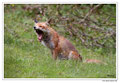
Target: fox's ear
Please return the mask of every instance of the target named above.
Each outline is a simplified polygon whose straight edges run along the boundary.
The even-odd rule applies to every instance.
[[[37,23],[39,22],[35,19],[34,22]]]
[[[45,23],[48,25],[51,23],[52,19],[51,18]]]

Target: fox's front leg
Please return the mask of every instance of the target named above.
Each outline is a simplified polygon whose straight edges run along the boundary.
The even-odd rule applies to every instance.
[[[55,50],[52,51],[52,56],[55,61],[57,58],[58,52]]]
[[[52,56],[54,60],[56,60],[58,56],[60,50],[57,46],[53,51],[52,49]]]

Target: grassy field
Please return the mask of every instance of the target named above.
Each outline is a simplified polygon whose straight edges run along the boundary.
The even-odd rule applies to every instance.
[[[38,42],[36,34],[35,34],[33,29],[34,23],[32,19],[28,17],[26,13],[18,6],[18,8],[16,9],[5,9],[4,18],[4,77],[7,78],[116,78],[116,54],[111,51],[109,53],[105,53],[104,50],[104,49],[99,48],[94,51],[90,49],[88,49],[81,45],[80,43],[68,38],[75,46],[79,52],[83,57],[83,61],[88,58],[89,59],[96,59],[101,60],[106,63],[107,63],[107,65],[101,64],[89,64],[81,62],[76,62],[72,60],[58,60],[54,61],[51,56],[50,50],[39,43],[41,42]]]

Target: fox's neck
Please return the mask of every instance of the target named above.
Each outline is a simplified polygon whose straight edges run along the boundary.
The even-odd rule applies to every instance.
[[[43,38],[45,42],[52,40],[51,39],[52,37],[53,39],[53,37],[56,32],[54,31],[55,30],[49,27],[45,33],[44,31],[44,38]]]
[[[53,49],[54,49],[57,44],[58,40],[58,34],[54,29],[50,28],[48,30],[44,35],[44,36],[43,40],[48,48]]]

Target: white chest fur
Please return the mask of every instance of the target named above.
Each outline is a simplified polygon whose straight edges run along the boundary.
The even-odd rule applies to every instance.
[[[47,47],[51,49],[54,49],[55,46],[53,42],[51,41],[46,41],[48,42],[44,41],[41,41],[42,44]]]
[[[44,41],[41,41],[42,44],[47,47]]]

